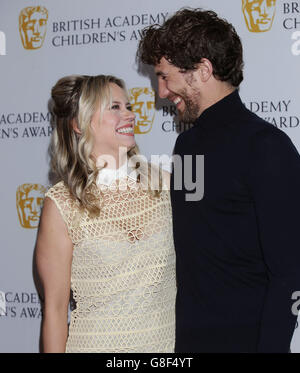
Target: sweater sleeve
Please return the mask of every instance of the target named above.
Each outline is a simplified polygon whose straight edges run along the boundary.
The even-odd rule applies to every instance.
[[[300,215],[300,156],[289,138],[281,130],[267,129],[256,134],[252,142],[250,154],[249,180],[250,190],[254,201],[261,248],[269,278],[268,288],[265,295],[265,299],[261,317],[260,333],[258,343],[258,352],[289,352],[290,344],[293,334],[297,317],[292,311],[293,300],[291,295],[300,289],[300,231],[299,227]]]

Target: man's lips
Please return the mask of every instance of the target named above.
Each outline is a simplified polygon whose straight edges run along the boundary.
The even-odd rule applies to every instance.
[[[183,99],[181,97],[177,96],[173,97],[175,96],[169,98],[169,100],[175,104],[177,108],[178,108],[183,101]]]
[[[265,18],[257,21],[259,22],[257,23],[262,24],[266,24],[270,22],[272,20],[269,18]]]

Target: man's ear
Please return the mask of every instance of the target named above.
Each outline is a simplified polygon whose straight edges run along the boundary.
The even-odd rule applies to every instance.
[[[203,58],[202,59],[200,63],[199,63],[197,67],[197,71],[202,82],[206,82],[210,79],[213,74],[213,68],[212,64],[209,59]]]
[[[72,127],[76,134],[81,135],[81,132],[79,128],[78,129],[78,125],[76,119],[72,119],[71,123]]]

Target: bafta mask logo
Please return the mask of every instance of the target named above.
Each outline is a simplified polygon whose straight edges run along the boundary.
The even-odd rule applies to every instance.
[[[265,32],[270,30],[272,26],[275,14],[276,8],[276,0],[242,0],[242,8],[246,24],[249,31],[257,33],[261,32]]]
[[[155,95],[154,91],[150,88],[146,87],[137,87],[129,89],[129,98],[132,105],[132,109],[136,114],[136,122],[134,130],[135,134],[145,134],[151,131],[155,115]]]
[[[38,49],[42,47],[45,37],[46,33],[48,16],[48,12],[46,8],[42,6],[37,6],[33,7],[27,7],[21,10],[19,17],[19,30],[22,42],[24,48],[30,50]]]
[[[18,213],[20,223],[23,228],[37,228],[39,223],[41,208],[43,204],[44,196],[46,189],[43,185],[39,184],[31,184],[28,183],[20,185],[17,189],[16,196],[16,205]]]

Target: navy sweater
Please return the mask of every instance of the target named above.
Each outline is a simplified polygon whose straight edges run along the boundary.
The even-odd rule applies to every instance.
[[[177,264],[176,337],[176,352],[288,352],[297,317],[292,312],[292,293],[300,290],[300,156],[287,135],[251,112],[241,102],[238,91],[235,91],[203,112],[196,122],[194,127],[178,136],[174,153],[180,155],[204,155],[204,197],[199,201],[186,201],[186,194],[190,190],[174,190],[174,169],[171,180],[171,190],[174,236]],[[196,165],[193,161],[193,176]]]

